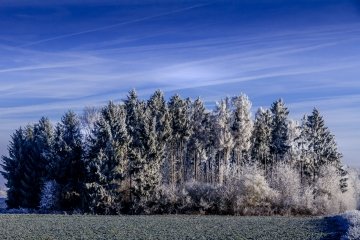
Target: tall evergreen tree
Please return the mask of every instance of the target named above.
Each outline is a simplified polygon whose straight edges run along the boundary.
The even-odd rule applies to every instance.
[[[230,157],[232,148],[234,144],[233,137],[231,133],[231,109],[230,111],[231,104],[229,98],[225,98],[217,104],[215,112],[215,128],[216,140],[215,144],[217,151],[217,158],[216,163],[218,170],[218,181],[220,185],[224,184],[226,180],[225,178],[226,172],[230,170]]]
[[[2,161],[3,161],[1,165],[3,169],[1,173],[4,177],[6,179],[7,195],[6,203],[8,208],[18,208],[22,206],[22,202],[24,198],[22,194],[21,187],[21,182],[23,178],[23,174],[24,162],[26,158],[25,153],[25,138],[23,129],[19,127],[19,129],[15,131],[11,137],[11,140],[8,149],[8,156],[2,156]]]
[[[65,210],[80,208],[81,206],[81,195],[83,191],[84,184],[85,170],[84,163],[82,159],[83,151],[81,128],[80,121],[74,112],[68,111],[62,118],[61,122],[57,125],[54,144],[54,160],[52,166],[50,180],[53,179],[57,182],[60,194],[60,198],[58,201],[61,209],[67,209]]]
[[[186,158],[190,160],[190,164],[192,167],[190,171],[192,179],[196,181],[201,181],[202,179],[203,164],[206,160],[207,156],[206,149],[206,144],[208,140],[209,135],[207,132],[207,125],[206,121],[208,117],[206,110],[202,101],[198,97],[192,105],[191,117],[190,121],[190,125],[192,128],[192,133],[189,139],[187,148],[188,150],[188,157]]]
[[[265,173],[269,173],[269,169],[271,169],[272,161],[270,153],[271,133],[272,120],[270,111],[259,108],[255,116],[254,130],[252,136],[252,144],[251,151],[252,161],[263,167]]]
[[[186,153],[186,143],[191,134],[191,131],[189,115],[189,101],[182,99],[179,95],[175,95],[170,98],[168,105],[170,118],[170,125],[172,130],[172,134],[169,140],[170,142],[170,152],[169,150],[171,167],[170,174],[171,178],[170,182],[173,186],[177,185],[181,185],[185,181],[186,171],[185,167],[186,163],[185,155]]]
[[[241,95],[232,99],[234,108],[233,115],[232,131],[234,140],[233,156],[233,160],[238,169],[242,165],[249,160],[250,156],[251,138],[253,127],[253,123],[251,117],[251,107],[252,105],[248,98],[245,94],[241,94]]]
[[[342,168],[341,159],[342,155],[338,152],[337,145],[334,138],[329,129],[325,126],[325,122],[319,111],[315,108],[312,113],[312,114],[307,117],[305,125],[303,129],[303,135],[305,136],[308,143],[307,150],[307,155],[311,158],[311,162],[305,166],[305,173],[311,181],[315,181],[318,176],[319,172],[319,168],[324,165],[329,164],[333,165],[338,168],[343,175],[347,174],[341,170]],[[344,188],[347,183],[344,182]]]
[[[279,99],[273,103],[270,110],[271,110],[273,116],[272,121],[272,129],[271,138],[270,151],[273,159],[277,162],[284,159],[285,154],[287,153],[290,147],[288,144],[288,116],[289,112],[282,99]]]
[[[40,206],[40,202],[41,192],[47,178],[48,174],[48,168],[50,163],[53,158],[53,144],[54,130],[52,124],[48,118],[42,117],[39,122],[32,126],[28,126],[26,130],[25,136],[26,140],[26,153],[27,159],[24,165],[24,177],[22,183],[22,190],[24,198],[23,205],[22,207],[29,208],[37,208]]]
[[[93,212],[107,214],[119,213],[121,206],[121,186],[125,176],[125,170],[127,163],[127,154],[129,138],[127,133],[126,124],[126,113],[124,107],[116,105],[111,102],[102,109],[100,118],[96,123],[92,135],[89,140],[89,146],[86,156],[87,180],[86,189],[88,197],[88,203],[89,209]]]
[[[132,205],[137,205],[141,198],[141,193],[142,189],[140,185],[143,177],[142,174],[144,168],[144,164],[146,160],[146,156],[144,150],[146,130],[146,114],[145,116],[146,104],[142,101],[140,101],[135,90],[129,92],[126,100],[124,101],[125,105],[126,113],[126,125],[129,136],[130,137],[128,157],[127,176],[129,183],[129,202],[134,204]],[[132,212],[133,206],[129,206]]]
[[[166,102],[163,93],[158,89],[150,98],[147,103],[146,114],[147,121],[146,128],[147,133],[146,135],[148,139],[148,144],[154,148],[153,159],[154,176],[152,177],[153,179],[157,178],[153,184],[152,188],[159,184],[163,181],[164,177],[168,177],[167,173],[164,174],[167,176],[162,176],[163,170],[168,170],[164,163],[166,156],[167,143],[171,135],[170,118]]]

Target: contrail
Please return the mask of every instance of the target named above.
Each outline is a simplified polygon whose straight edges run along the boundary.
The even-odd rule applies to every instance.
[[[190,7],[180,9],[160,14],[150,16],[137,19],[118,23],[106,26],[96,28],[73,33],[56,36],[51,38],[43,39],[41,40],[28,43],[18,46],[19,47],[26,47],[31,46],[50,41],[66,38],[81,35],[83,34],[95,32],[112,28],[125,25],[155,18],[172,14],[185,11],[192,9],[202,7],[210,4],[198,4]]]

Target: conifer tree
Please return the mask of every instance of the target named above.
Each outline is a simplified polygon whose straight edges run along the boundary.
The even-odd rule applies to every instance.
[[[307,150],[307,154],[310,158],[311,162],[305,166],[305,173],[310,180],[315,181],[318,176],[320,167],[325,165],[330,164],[334,166],[340,171],[341,171],[343,176],[347,174],[341,170],[342,168],[341,159],[342,155],[338,152],[337,145],[334,138],[329,129],[325,126],[325,122],[319,111],[315,108],[311,115],[307,116],[306,122],[303,131],[303,135],[305,136],[308,143]],[[342,187],[347,187],[345,181]]]
[[[251,151],[252,161],[261,166],[264,170],[266,174],[269,173],[269,169],[271,169],[272,161],[270,153],[271,133],[271,128],[272,124],[271,113],[269,110],[265,110],[261,108],[259,108],[255,116],[254,130],[252,136],[252,144]]]
[[[170,118],[170,124],[172,131],[171,136],[169,140],[170,144],[170,152],[169,150],[170,158],[170,174],[171,178],[170,183],[174,186],[183,184],[185,180],[186,172],[185,165],[186,143],[191,133],[190,123],[189,116],[189,101],[182,99],[179,95],[175,95],[169,99],[168,107]]]
[[[144,102],[139,100],[136,91],[132,89],[129,93],[126,100],[124,101],[125,105],[126,115],[126,126],[128,134],[130,138],[128,155],[127,176],[129,184],[129,202],[135,206],[138,204],[141,198],[141,192],[142,190],[140,185],[142,181],[142,173],[144,165],[146,158],[144,150],[145,139],[146,117],[145,115],[146,105]],[[129,206],[132,212],[134,208],[133,206]]]
[[[124,107],[116,105],[111,102],[102,109],[100,118],[96,123],[93,133],[88,142],[89,146],[86,154],[87,182],[86,186],[88,206],[90,210],[95,213],[111,214],[120,212],[121,206],[121,185],[125,175],[125,170],[127,163],[127,154],[129,138],[127,133],[126,124],[126,113]]]
[[[151,164],[153,172],[153,182],[151,188],[152,190],[163,181],[164,177],[162,174],[165,169],[164,167],[164,163],[166,156],[167,142],[171,135],[170,121],[167,106],[163,93],[158,89],[150,98],[147,103],[146,112],[147,123],[146,124],[146,133],[148,144],[147,144],[153,153],[153,155],[149,157],[153,160]]]
[[[289,112],[282,99],[279,99],[273,103],[271,107],[272,116],[272,129],[271,138],[270,151],[273,159],[277,162],[283,160],[285,155],[288,151],[290,147],[288,144],[288,116]]]
[[[81,208],[81,195],[83,191],[83,187],[85,174],[85,170],[84,163],[82,159],[83,151],[83,147],[81,129],[80,120],[73,111],[69,111],[62,117],[61,122],[57,125],[54,144],[54,161],[53,161],[50,179],[54,179],[58,185],[58,190],[60,193],[60,199],[58,199],[59,207],[66,210]]]
[[[238,168],[249,160],[250,156],[251,138],[253,127],[253,123],[251,117],[251,107],[252,105],[248,98],[245,94],[241,94],[241,95],[232,99],[234,108],[233,115],[232,131],[234,140],[233,156],[233,160],[235,164]]]
[[[26,158],[25,154],[25,138],[23,129],[19,127],[19,129],[15,131],[11,137],[10,143],[8,147],[8,156],[2,156],[3,163],[1,165],[3,169],[1,173],[4,177],[6,179],[7,195],[6,203],[8,208],[19,208],[22,204],[23,197],[21,189],[21,182],[23,178],[23,174],[24,162]]]
[[[203,163],[206,162],[207,157],[206,148],[206,144],[208,140],[209,135],[207,132],[207,125],[206,121],[208,117],[206,110],[202,101],[198,97],[192,105],[191,117],[190,121],[190,125],[192,128],[192,133],[189,139],[187,148],[188,150],[188,157],[186,158],[190,160],[190,164],[192,167],[190,171],[191,173],[191,178],[196,181],[201,181],[202,177],[203,167],[204,169]]]
[[[25,133],[25,154],[26,158],[24,165],[21,191],[24,198],[21,207],[28,208],[38,208],[40,205],[41,192],[44,184],[48,176],[48,167],[53,158],[53,144],[54,130],[48,118],[42,117],[39,122],[32,126],[27,126]]]
[[[226,180],[225,178],[226,174],[230,169],[230,160],[231,150],[233,147],[234,142],[233,141],[233,137],[231,133],[231,119],[230,100],[229,98],[225,98],[218,103],[215,112],[215,124],[214,128],[216,136],[215,146],[217,150],[217,158],[216,163],[218,170],[218,181],[220,185],[224,184]]]

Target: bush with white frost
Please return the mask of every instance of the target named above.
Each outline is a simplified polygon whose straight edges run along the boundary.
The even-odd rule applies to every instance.
[[[272,170],[272,174],[265,178],[262,170],[254,166],[243,166],[242,171],[230,170],[225,174],[226,178],[226,182],[222,185],[212,185],[207,183],[195,182],[189,182],[181,187],[163,185],[158,187],[156,193],[148,202],[143,203],[144,213],[191,213],[214,214],[257,215],[268,215],[272,214],[291,215],[305,215],[334,214],[343,212],[347,210],[355,209],[358,198],[358,191],[359,181],[357,175],[349,170],[349,177],[347,190],[343,192],[340,187],[340,180],[341,176],[335,168],[329,165],[322,168],[318,177],[314,183],[302,183],[300,176],[297,170],[286,163],[275,165]]]
[[[278,193],[276,201],[274,203],[277,207],[277,212],[283,214],[298,213],[302,213],[309,212],[309,208],[311,208],[311,202],[309,201],[313,197],[310,190],[302,187],[301,183],[300,174],[292,167],[289,164],[281,163],[274,167],[271,175],[269,180],[270,186],[273,189]]]
[[[45,182],[45,183],[42,189],[40,203],[40,209],[47,210],[53,210],[57,207],[58,203],[59,196],[58,185],[56,181],[52,180]]]
[[[354,190],[352,186],[348,186],[347,191],[343,193],[341,189],[339,184],[341,177],[337,170],[334,166],[329,165],[321,167],[319,176],[316,180],[314,186],[314,205],[316,214],[334,214],[346,211],[347,210],[355,209],[356,205],[356,199],[354,194]]]
[[[251,166],[246,166],[240,173],[238,177],[233,178],[234,182],[225,188],[235,189],[236,196],[233,205],[233,210],[235,214],[246,215],[258,215],[263,214],[268,215],[272,213],[272,204],[277,197],[278,193],[273,189],[271,189],[268,183],[265,178],[264,174],[258,168]]]

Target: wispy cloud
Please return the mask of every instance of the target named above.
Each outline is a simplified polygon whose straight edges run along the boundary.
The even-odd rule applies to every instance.
[[[72,37],[85,34],[97,32],[109,29],[126,25],[140,22],[148,20],[173,14],[179,13],[190,10],[196,8],[202,7],[207,5],[209,4],[197,4],[192,6],[178,9],[177,10],[169,11],[162,13],[143,17],[126,21],[119,22],[117,23],[90,29],[76,32],[67,34],[60,35],[35,41],[18,46],[21,48],[28,47],[51,41]]]

